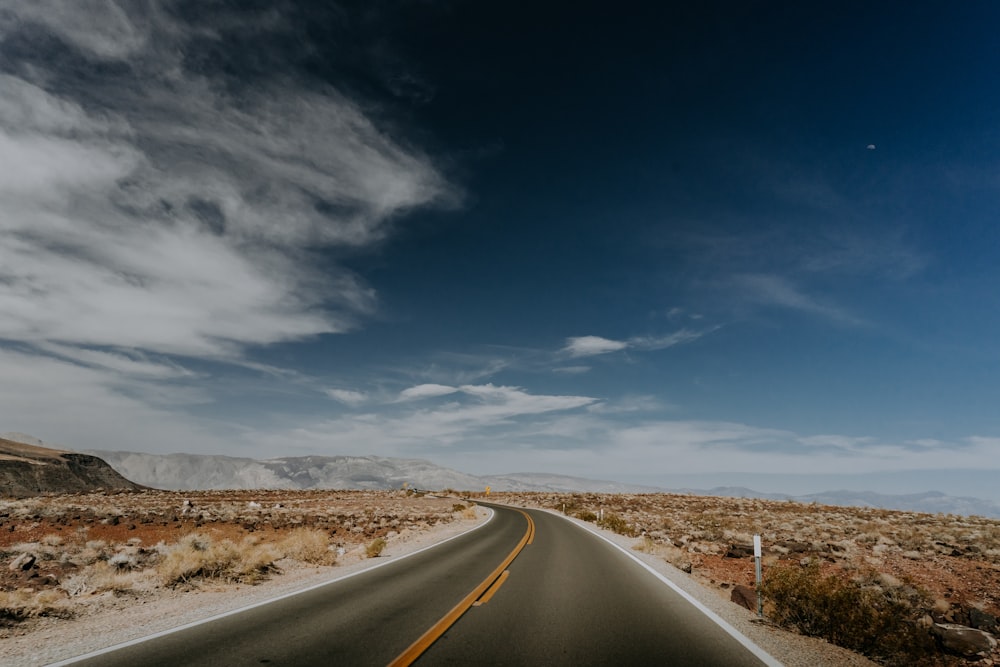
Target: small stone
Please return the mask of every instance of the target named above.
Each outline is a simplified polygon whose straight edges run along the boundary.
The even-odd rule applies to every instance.
[[[22,553],[9,564],[9,570],[13,572],[19,571],[29,571],[35,564],[37,559],[33,554],[27,553]]]
[[[930,631],[938,638],[943,648],[947,651],[967,658],[986,657],[997,647],[997,641],[989,633],[967,626],[956,624],[935,624]]]
[[[733,589],[730,597],[731,601],[751,611],[757,611],[757,595],[756,590],[752,587],[744,585],[736,585]]]

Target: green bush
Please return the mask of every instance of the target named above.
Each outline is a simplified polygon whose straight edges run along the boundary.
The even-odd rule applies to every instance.
[[[637,533],[634,527],[627,522],[624,518],[612,512],[606,512],[602,521],[598,521],[598,525],[619,534],[630,537],[635,537]]]
[[[769,616],[780,625],[797,628],[802,634],[823,638],[835,644],[881,660],[887,664],[914,665],[928,661],[937,650],[931,635],[917,625],[916,620],[923,613],[918,603],[922,595],[913,588],[899,589],[885,588],[876,584],[876,577],[857,580],[845,580],[834,575],[822,575],[818,563],[814,562],[805,567],[780,567],[768,571],[762,590],[768,605]]]
[[[591,522],[595,522],[598,518],[596,514],[588,510],[581,510],[575,514],[576,518],[586,521]]]

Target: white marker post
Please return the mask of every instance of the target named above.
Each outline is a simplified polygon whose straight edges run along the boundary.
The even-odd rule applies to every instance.
[[[756,584],[757,596],[757,609],[759,618],[763,616],[762,609],[762,566],[761,562],[762,556],[761,536],[754,534],[753,540],[755,563]]]

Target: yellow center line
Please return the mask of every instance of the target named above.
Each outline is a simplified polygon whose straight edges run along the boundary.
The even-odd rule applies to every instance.
[[[469,594],[403,652],[390,663],[388,667],[406,667],[410,665],[418,658],[466,612],[491,586],[498,578],[502,576],[508,566],[526,545],[532,542],[535,531],[534,522],[528,514],[521,510],[516,510],[522,513],[528,522],[528,528],[518,544],[499,566]]]
[[[509,569],[503,570],[503,572],[490,587],[479,599],[474,602],[473,606],[480,606],[487,603],[506,580],[510,573]]]

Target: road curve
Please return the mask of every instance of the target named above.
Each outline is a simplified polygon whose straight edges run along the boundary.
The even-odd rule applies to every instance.
[[[571,522],[545,511],[526,510],[534,521],[537,533],[532,544],[525,548],[510,566],[508,578],[487,603],[471,609],[414,664],[418,667],[454,665],[644,665],[748,667],[779,663],[756,647],[749,648],[621,550]]]
[[[101,667],[271,665],[302,667],[316,665],[444,665],[722,665],[737,667],[778,664],[754,647],[748,648],[622,551],[567,520],[546,512],[491,505],[495,513],[487,525],[417,554],[302,593],[74,662],[59,663]],[[436,626],[432,641],[408,654],[406,650]],[[464,611],[466,604],[478,597],[481,603]]]
[[[272,664],[287,667],[343,665],[387,665],[486,578],[520,541],[526,530],[525,516],[513,511],[497,512],[486,525],[424,551],[302,593],[98,655],[61,663],[92,667],[188,667],[218,667]]]

